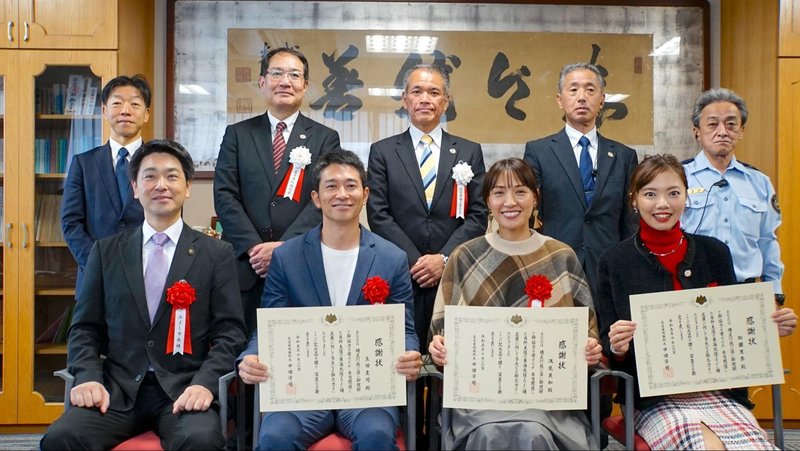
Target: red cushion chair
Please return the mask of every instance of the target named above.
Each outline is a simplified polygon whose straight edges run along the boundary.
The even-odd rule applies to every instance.
[[[122,442],[112,449],[114,451],[131,451],[135,450],[150,451],[163,451],[159,437],[154,431],[147,431]],[[53,374],[61,378],[65,381],[64,407],[65,412],[71,407],[70,396],[70,392],[74,384],[74,376],[65,369],[57,371]],[[235,377],[235,373],[232,371],[220,377],[218,384],[219,392],[227,394],[227,390],[231,380]],[[223,396],[220,396],[220,421],[223,434],[227,433],[227,403],[221,403]]]
[[[406,417],[406,431],[404,435],[402,427],[398,429],[396,445],[402,451],[409,449],[416,449],[416,437],[415,433],[416,417],[416,381],[406,383],[407,396]],[[338,433],[332,433],[308,447],[309,450],[343,450],[348,451],[352,449],[352,442]],[[254,397],[253,432],[253,450],[257,446],[260,424],[261,415],[259,403],[259,386],[255,384]],[[224,401],[221,394],[220,402]]]

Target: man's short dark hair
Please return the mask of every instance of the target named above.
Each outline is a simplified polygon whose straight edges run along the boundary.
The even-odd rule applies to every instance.
[[[600,84],[601,91],[604,91],[606,86],[606,82],[601,72],[595,65],[587,63],[576,63],[572,64],[568,64],[563,67],[560,73],[557,88],[557,92],[560,93],[563,87],[563,82],[568,74],[577,70],[587,70],[593,72],[596,76]]]
[[[333,164],[339,164],[353,167],[359,174],[360,180],[362,187],[366,187],[366,180],[367,174],[363,163],[359,157],[351,151],[342,149],[338,149],[322,154],[319,158],[313,169],[312,178],[312,190],[319,191],[321,179],[321,174],[324,169]]]
[[[269,66],[269,62],[272,57],[280,53],[284,53],[293,55],[299,59],[303,65],[304,78],[307,82],[309,79],[309,66],[308,61],[304,54],[298,50],[286,47],[281,47],[270,50],[267,54],[261,58],[260,65],[260,76],[265,77]]]
[[[440,66],[435,64],[419,64],[410,68],[404,73],[403,82],[403,92],[407,94],[409,86],[409,78],[415,71],[420,70],[432,73],[437,73],[442,77],[444,84],[445,95],[449,97],[450,85],[450,77],[446,70]]]
[[[131,86],[137,89],[144,101],[146,108],[149,108],[151,104],[151,89],[149,83],[143,75],[138,74],[131,77],[122,75],[110,80],[104,87],[101,93],[101,101],[104,106],[106,104],[114,89],[127,86]]]
[[[194,172],[194,166],[192,157],[184,147],[175,141],[163,139],[165,140],[152,140],[144,144],[135,152],[131,158],[129,166],[129,177],[131,181],[136,181],[143,159],[147,156],[154,153],[167,153],[177,158],[181,165],[187,182],[193,181]]]

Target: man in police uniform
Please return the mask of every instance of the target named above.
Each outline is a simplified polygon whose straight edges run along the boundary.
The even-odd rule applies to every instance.
[[[728,245],[732,255],[737,281],[743,283],[762,281],[771,281],[774,286],[776,302],[782,306],[784,299],[781,283],[784,267],[780,258],[780,250],[776,235],[776,230],[781,221],[776,192],[767,176],[753,167],[737,160],[734,155],[736,144],[742,138],[748,115],[747,107],[743,99],[730,90],[719,88],[706,91],[696,101],[692,117],[694,135],[700,146],[701,150],[695,158],[683,162],[688,182],[687,207],[682,218],[683,227],[687,232],[716,237]]]

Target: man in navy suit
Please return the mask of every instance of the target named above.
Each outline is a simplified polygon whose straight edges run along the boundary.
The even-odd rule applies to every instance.
[[[599,257],[605,250],[635,233],[637,224],[628,206],[630,176],[639,161],[635,150],[600,135],[597,130],[596,120],[604,104],[605,79],[595,65],[583,63],[565,65],[560,73],[556,98],[560,109],[564,111],[565,128],[556,134],[526,143],[524,158],[533,168],[539,184],[539,217],[543,223],[542,233],[565,243],[572,247],[581,262],[593,296],[597,296],[597,265]],[[604,395],[601,399],[601,413],[604,418],[611,413],[611,398]],[[607,435],[601,438],[601,446],[607,445]]]
[[[41,443],[41,449],[110,449],[125,440],[148,430],[156,431],[164,449],[224,449],[226,444],[219,424],[218,378],[229,371],[231,364],[244,346],[246,339],[231,245],[193,230],[181,220],[181,212],[185,199],[189,197],[194,169],[191,156],[179,143],[163,140],[147,142],[130,160],[130,173],[134,194],[143,206],[145,218],[143,225],[100,240],[92,247],[69,332],[67,366],[76,379],[70,395],[71,406],[49,429]]]
[[[142,144],[141,129],[149,119],[149,110],[151,99],[151,90],[147,80],[138,74],[132,77],[120,76],[113,79],[106,84],[101,93],[102,113],[111,130],[110,140],[104,145],[74,156],[65,183],[61,209],[62,230],[65,240],[79,267],[75,292],[79,292],[90,251],[95,241],[127,229],[140,227],[144,218],[141,204],[132,194],[128,177],[128,166],[131,156]]]
[[[411,283],[405,252],[359,225],[359,216],[370,190],[364,186],[366,172],[359,158],[353,152],[337,150],[321,155],[314,169],[312,198],[314,205],[322,210],[322,224],[302,235],[287,241],[274,251],[261,303],[261,308],[368,305],[361,290],[368,278],[378,276],[390,284],[390,292],[386,303],[405,303],[405,320],[406,352],[397,358],[396,369],[410,380],[417,379],[422,364],[414,326]],[[395,407],[361,409],[347,409],[332,411],[272,412],[263,416],[258,445],[259,449],[304,449],[332,432],[337,431],[353,442],[353,449],[394,449],[395,432],[399,424],[399,409]],[[269,376],[269,365],[276,366],[286,362],[258,362],[257,337],[254,333],[239,365],[239,374],[246,384],[265,382]]]
[[[556,98],[560,109],[564,111],[566,127],[558,133],[526,144],[524,158],[534,169],[540,188],[539,216],[543,224],[542,233],[570,245],[576,253],[582,264],[593,295],[596,296],[597,282],[597,261],[602,252],[636,232],[636,222],[628,207],[629,184],[632,171],[639,162],[634,150],[618,142],[605,138],[598,133],[595,122],[604,104],[605,81],[599,70],[592,64],[578,63],[565,66],[560,73]],[[583,149],[580,141],[586,142],[586,179],[588,186],[584,187],[581,171],[581,156]]]
[[[267,111],[263,114],[227,127],[222,141],[215,171],[214,186],[215,209],[223,228],[222,239],[232,243],[237,259],[237,266],[248,333],[255,329],[255,312],[263,292],[264,278],[270,265],[273,250],[287,239],[305,232],[321,222],[320,212],[310,203],[311,181],[307,174],[292,195],[279,189],[283,181],[288,181],[292,173],[290,158],[294,152],[307,151],[310,155],[310,164],[304,169],[309,172],[317,159],[326,152],[339,148],[340,140],[337,132],[304,116],[299,112],[308,84],[309,71],[307,58],[299,51],[289,48],[275,48],[262,57],[259,85],[267,104]]]

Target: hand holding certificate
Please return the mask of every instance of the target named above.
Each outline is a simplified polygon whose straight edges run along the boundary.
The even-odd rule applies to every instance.
[[[775,310],[771,283],[758,283],[636,295],[630,297],[632,320],[637,324],[634,344],[641,396],[650,396],[780,383],[784,382],[777,328],[770,314]]]
[[[445,306],[445,323],[447,350],[447,363],[444,369],[444,407],[497,410],[521,410],[532,408],[552,410],[586,409],[587,374],[586,349],[589,312],[587,307],[540,308],[479,307]]]
[[[406,405],[405,376],[396,370],[395,364],[405,351],[404,307],[401,303],[375,306],[269,308],[258,310],[259,360],[269,365],[269,379],[261,383],[260,399],[261,411],[320,410]]]

